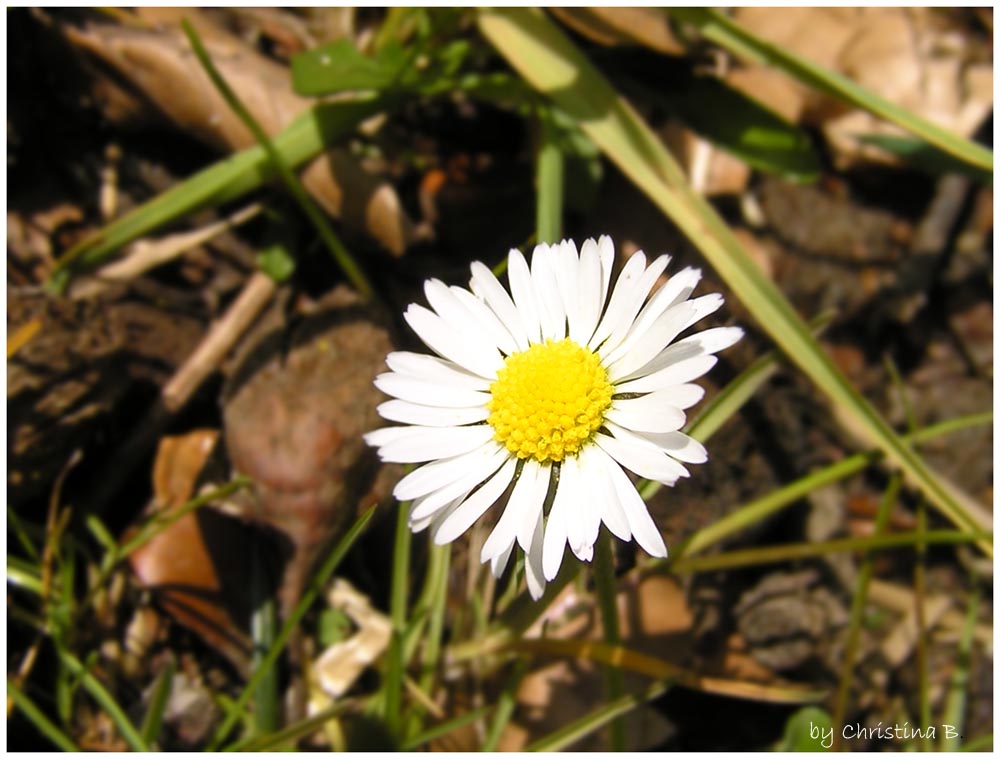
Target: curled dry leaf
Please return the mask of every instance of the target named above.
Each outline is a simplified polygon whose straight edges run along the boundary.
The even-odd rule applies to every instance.
[[[658,8],[595,7],[577,8],[554,7],[549,10],[555,17],[575,31],[600,44],[608,46],[631,45],[641,45],[661,53],[677,55],[683,54],[684,49],[673,36],[666,14]]]
[[[888,100],[964,137],[970,137],[993,109],[992,64],[975,61],[961,37],[940,27],[931,8],[788,8],[747,7],[736,10],[735,19],[754,34],[826,68],[845,75]],[[820,127],[833,147],[841,169],[870,161],[895,162],[895,158],[879,148],[859,142],[859,135],[905,136],[901,130],[864,111],[857,110],[762,66],[735,70],[729,78],[730,83],[788,118],[799,116],[806,122]]]
[[[95,22],[79,27],[64,24],[61,28],[69,42],[113,71],[118,81],[99,80],[97,98],[111,121],[142,121],[151,107],[172,124],[219,151],[238,151],[256,144],[253,135],[230,109],[197,60],[179,26],[181,16],[188,18],[198,31],[213,62],[257,122],[270,136],[279,133],[313,102],[292,92],[289,69],[268,59],[194,9],[165,12],[161,10],[155,17],[155,29]],[[348,150],[333,148],[311,162],[302,172],[302,181],[319,205],[350,228],[366,232],[394,255],[401,255],[414,239],[413,226],[391,184],[366,172]],[[100,66],[91,68],[100,77]]]
[[[160,605],[178,622],[196,633],[228,659],[240,672],[247,672],[251,644],[238,619],[239,614],[229,607],[232,601],[231,584],[225,582],[225,567],[233,563],[234,557],[224,555],[223,551],[228,544],[230,553],[243,551],[239,540],[213,540],[204,518],[229,523],[236,529],[239,525],[208,510],[203,509],[181,517],[131,554],[129,561],[139,581],[154,592]],[[195,495],[195,487],[219,437],[218,431],[206,429],[161,439],[154,464],[154,515],[167,515],[181,507]],[[130,531],[124,537],[125,542],[132,536]]]
[[[328,596],[330,607],[341,611],[348,616],[357,628],[356,632],[347,639],[329,646],[314,663],[313,669],[319,686],[328,697],[337,699],[346,693],[365,669],[382,655],[387,648],[391,634],[391,621],[387,616],[371,606],[370,599],[362,594],[344,579],[337,578]]]

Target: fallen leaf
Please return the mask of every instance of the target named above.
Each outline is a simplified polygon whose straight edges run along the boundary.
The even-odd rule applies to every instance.
[[[128,559],[140,583],[154,592],[159,603],[177,622],[191,629],[222,654],[242,673],[247,673],[251,648],[250,640],[228,607],[234,599],[224,584],[219,567],[225,563],[225,557],[218,549],[219,541],[214,541],[211,550],[204,529],[213,521],[226,520],[236,529],[238,524],[209,510],[204,509],[183,516],[132,553]],[[196,430],[182,436],[164,438],[159,445],[154,465],[154,514],[168,514],[184,505],[194,494],[197,481],[219,437],[217,430]],[[239,543],[229,542],[230,552],[240,553]],[[133,533],[128,530],[122,538],[126,542]]]
[[[577,32],[600,44],[607,46],[630,45],[641,45],[661,53],[679,55],[684,53],[684,49],[676,40],[671,30],[666,14],[658,8],[596,7],[576,8],[554,7],[549,9],[556,18]]]
[[[976,60],[964,38],[935,19],[936,8],[838,8],[750,7],[737,9],[733,17],[746,29],[770,43],[843,75],[894,103],[964,137],[969,137],[993,111],[992,65]],[[779,112],[800,113],[805,122],[820,127],[833,148],[836,165],[842,169],[872,161],[895,164],[899,159],[881,148],[858,140],[860,136],[878,135],[901,136],[907,133],[867,112],[856,109],[786,77],[785,85],[771,75],[760,75],[761,67],[751,67],[731,76],[729,81]]]
[[[211,82],[178,26],[181,17],[188,18],[198,31],[215,66],[266,133],[275,136],[314,102],[293,93],[288,68],[269,60],[195,9],[157,14],[155,28],[90,22],[79,28],[63,22],[59,28],[77,49],[114,71],[119,80],[107,87],[114,99],[105,113],[111,119],[139,118],[142,105],[150,106],[170,123],[221,152],[238,151],[257,144],[253,136]],[[333,148],[311,162],[302,172],[302,182],[327,213],[342,219],[348,227],[367,232],[392,253],[400,256],[414,239],[414,228],[391,184],[365,171],[347,149]],[[94,75],[100,77],[100,67],[95,67]],[[121,81],[130,89],[123,91]]]

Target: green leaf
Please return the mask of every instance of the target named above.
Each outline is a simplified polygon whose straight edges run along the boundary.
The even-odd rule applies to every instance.
[[[398,42],[392,41],[383,46],[374,58],[368,57],[359,52],[349,40],[344,39],[298,54],[292,58],[292,72],[293,86],[298,95],[317,96],[347,91],[370,90],[384,90],[394,85],[402,74],[407,62],[407,55]]]
[[[662,56],[640,51],[630,51],[627,57],[618,55],[608,59],[608,67],[613,74],[621,74],[627,88],[635,91],[641,101],[655,103],[713,144],[760,171],[779,175],[797,182],[811,182],[818,178],[822,168],[819,156],[807,132],[788,122],[754,99],[712,75],[700,75],[693,72],[689,65]]]
[[[277,243],[266,248],[259,252],[257,256],[257,264],[260,270],[279,283],[286,281],[295,271],[295,260],[285,245],[281,243]]]
[[[775,284],[759,269],[741,243],[709,203],[690,188],[680,167],[644,121],[561,31],[537,10],[505,8],[479,11],[479,29],[530,85],[553,100],[563,111],[569,114],[624,174],[658,206],[698,248],[759,324],[794,363],[829,397],[839,418],[861,439],[884,452],[891,465],[897,466],[943,515],[969,534],[992,529],[992,518],[979,504],[941,481],[897,434],[848,380],[810,334],[809,329]],[[979,541],[982,551],[992,557],[992,543]]]
[[[832,746],[833,725],[831,715],[820,707],[812,706],[805,706],[792,714],[786,723],[784,734],[779,743],[775,746],[775,750],[781,752],[813,752],[824,751]]]

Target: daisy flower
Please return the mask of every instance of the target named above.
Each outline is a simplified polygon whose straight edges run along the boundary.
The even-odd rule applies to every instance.
[[[653,292],[670,259],[662,255],[649,263],[641,251],[629,258],[612,289],[613,242],[605,236],[587,240],[578,252],[572,241],[534,247],[530,267],[521,252],[511,249],[508,260],[509,293],[483,263],[473,262],[470,290],[429,279],[424,288],[431,309],[411,303],[403,317],[435,355],[393,351],[385,359],[390,371],[376,377],[375,386],[393,398],[377,407],[382,418],[403,424],[370,432],[364,437],[385,462],[424,464],[401,479],[393,493],[401,501],[412,501],[409,519],[414,532],[430,527],[436,544],[448,544],[463,533],[509,492],[502,514],[482,547],[481,558],[499,578],[517,544],[524,551],[527,586],[535,599],[559,570],[567,544],[580,560],[591,561],[601,524],[623,541],[633,539],[652,556],[667,556],[663,539],[625,469],[668,486],[689,475],[686,465],[707,461],[705,447],[682,432],[686,410],[703,398],[703,388],[691,383],[716,364],[715,353],[735,343],[743,334],[739,328],[715,328],[675,341],[682,332],[723,305],[719,294],[690,297],[702,274],[695,268],[685,268]]]

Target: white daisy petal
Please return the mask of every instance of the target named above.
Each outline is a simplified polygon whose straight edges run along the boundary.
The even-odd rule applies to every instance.
[[[577,524],[576,529],[571,531],[573,538],[570,544],[572,550],[581,560],[588,561],[593,557],[593,549],[599,533],[603,508],[604,486],[604,473],[590,465],[590,460],[582,459],[579,468],[581,498],[578,505],[578,512],[574,520]]]
[[[392,494],[400,501],[409,501],[432,492],[460,479],[470,468],[476,466],[478,461],[492,458],[496,453],[505,450],[500,444],[492,441],[476,449],[458,456],[440,459],[424,465],[404,476],[395,486]],[[392,429],[407,429],[405,428],[388,428]]]
[[[645,374],[633,380],[617,384],[615,388],[615,393],[646,393],[664,389],[677,385],[689,382],[706,374],[718,361],[717,357],[709,355],[703,355],[678,361],[650,374]]]
[[[534,250],[531,263],[531,274],[538,298],[539,314],[543,339],[562,340],[565,336],[565,314],[560,289],[557,281],[554,267],[557,248],[546,245],[537,245]]]
[[[464,492],[441,507],[431,510],[423,508],[423,500],[413,501],[408,519],[408,525],[413,533],[419,533],[434,525],[451,512],[461,503],[468,494]],[[425,513],[420,516],[416,516],[419,509],[430,513]]]
[[[633,484],[616,461],[610,460],[607,463],[607,471],[616,490],[624,512],[628,520],[632,534],[638,544],[648,553],[653,556],[662,558],[667,556],[667,550],[660,533],[649,514],[647,507]]]
[[[612,273],[615,261],[615,255],[614,244],[610,237],[606,235],[602,235],[598,240],[597,247],[601,265],[602,277],[602,287],[599,307],[602,312],[607,299]]]
[[[671,277],[664,286],[657,291],[639,313],[630,328],[627,335],[613,351],[605,355],[606,363],[612,363],[628,352],[638,339],[654,324],[661,314],[671,307],[687,299],[701,276],[701,270],[688,268]]]
[[[528,544],[523,546],[525,553],[525,571],[527,586],[532,599],[537,600],[544,594],[545,581],[542,564],[543,544],[543,530],[542,511],[539,507],[534,520],[534,524]]]
[[[502,575],[507,565],[514,548],[514,543],[512,542],[508,547],[490,559],[491,572],[495,578],[499,579]]]
[[[481,446],[493,438],[493,429],[488,424],[467,427],[437,428],[416,426],[404,428],[410,435],[385,443],[373,443],[379,446],[379,455],[382,461],[396,463],[419,463],[459,455]],[[370,435],[375,433],[370,433],[366,439],[371,443]]]
[[[435,536],[435,542],[440,545],[452,542],[476,522],[504,493],[512,480],[516,467],[516,460],[511,458],[506,461],[496,474],[473,493],[450,515],[444,519]]]
[[[588,345],[593,350],[599,349],[602,344],[611,334],[633,305],[630,297],[634,291],[645,269],[646,257],[641,251],[631,256],[626,263],[615,284],[605,313]]]
[[[490,380],[468,372],[453,362],[434,356],[403,351],[387,354],[386,363],[393,372],[419,379],[444,383],[461,389],[488,391],[490,386]]]
[[[395,373],[385,373],[377,376],[374,381],[375,386],[387,395],[416,404],[446,408],[484,408],[490,400],[490,394],[482,392],[453,387],[446,383],[419,379]]]
[[[687,301],[693,307],[694,311],[689,320],[685,325],[685,329],[718,310],[725,303],[722,294],[714,293]]]
[[[643,368],[672,340],[684,329],[694,310],[689,300],[667,310],[656,321],[633,345],[630,350],[614,363],[608,366],[608,376],[614,382],[627,378],[631,373]]]
[[[581,451],[580,457],[586,466],[592,469],[595,473],[595,481],[599,479],[603,489],[596,489],[597,497],[600,501],[601,510],[600,519],[616,537],[624,541],[630,540],[631,533],[626,516],[623,510],[607,469],[607,464],[611,459],[597,446],[589,446]]]
[[[508,276],[514,302],[525,326],[525,330],[530,343],[537,343],[541,341],[541,332],[539,312],[536,293],[528,265],[519,250],[511,249],[508,258]]]
[[[637,316],[648,294],[664,271],[670,260],[670,256],[662,255],[655,259],[637,280],[633,289],[629,295],[628,306],[619,318],[617,326],[601,347],[599,352],[602,358],[607,358],[610,362],[610,354],[619,347],[632,330]]]
[[[391,400],[378,405],[377,411],[382,418],[392,421],[403,423],[427,426],[459,426],[484,421],[488,418],[490,411],[484,406],[473,408],[445,408],[438,406],[427,406],[401,400]]]
[[[511,297],[490,270],[483,264],[479,262],[473,262],[471,266],[472,276],[470,283],[470,287],[475,294],[484,300],[511,335],[520,350],[526,350],[529,346],[526,330],[522,319]]]
[[[542,475],[542,466],[533,459],[526,459],[504,511],[481,550],[481,561],[485,562],[505,550],[516,541],[524,515],[532,509],[538,483]]]
[[[471,317],[470,313],[457,299],[446,284],[435,278],[424,281],[424,293],[431,307],[447,324],[460,331],[466,328]]]
[[[686,423],[686,416],[676,404],[655,393],[653,393],[633,399],[613,399],[611,407],[604,413],[607,419],[627,429],[654,432],[667,432],[680,429]],[[666,393],[670,391],[660,391]]]
[[[580,345],[588,344],[597,326],[603,308],[604,298],[602,294],[603,280],[601,258],[597,244],[589,238],[581,247],[577,285],[579,295],[578,304],[578,313],[576,321],[570,321],[570,338]]]
[[[477,342],[468,338],[458,330],[452,327],[434,312],[417,304],[411,304],[404,314],[404,318],[426,345],[443,357],[452,361],[471,372],[488,379],[496,379],[496,370],[502,366],[503,360],[498,350],[484,341]]]
[[[436,512],[456,498],[463,498],[474,488],[493,475],[500,467],[507,456],[505,450],[500,450],[489,456],[474,460],[471,465],[459,479],[439,489],[415,499],[411,519],[420,519]]]
[[[560,468],[559,482],[545,529],[543,545],[543,576],[550,581],[557,575],[562,562],[568,535],[568,529],[578,497],[574,479],[567,475],[567,461],[575,461],[574,457],[563,462]]]
[[[555,256],[553,260],[553,265],[564,311],[567,328],[567,334],[579,344],[586,342],[575,338],[574,325],[579,329],[580,313],[580,302],[581,294],[579,284],[580,259],[575,244],[569,240],[563,240],[555,249]]]
[[[742,337],[743,331],[739,328],[726,327],[710,329],[698,334],[683,339],[663,349],[655,358],[639,369],[621,377],[616,382],[620,384],[639,377],[655,373],[675,363],[698,357],[715,353],[729,347]]]
[[[456,499],[445,508],[440,511],[430,518],[430,537],[433,542],[440,545],[438,537],[442,526],[445,522],[463,503],[469,494],[465,494],[460,498]]]
[[[704,354],[713,354],[730,347],[740,340],[744,334],[744,329],[737,327],[719,327],[706,330],[678,341],[677,346],[686,345],[696,345]]]
[[[588,549],[587,536],[588,531],[587,526],[589,520],[586,515],[589,509],[589,502],[595,495],[587,487],[580,457],[569,457],[562,462],[560,476],[565,479],[567,488],[566,497],[568,501],[566,522],[565,526],[567,541],[572,552],[579,557],[586,554]]]
[[[670,456],[682,462],[696,464],[705,463],[708,458],[707,451],[701,443],[686,434],[676,431],[661,434],[651,433],[639,433],[640,437],[644,438],[661,449]]]
[[[517,343],[508,329],[490,307],[471,292],[456,286],[450,288],[453,295],[467,308],[479,327],[489,335],[500,350],[506,355],[512,355],[520,350]]]
[[[528,498],[523,512],[519,517],[519,523],[517,533],[517,541],[527,553],[529,548],[536,517],[542,513],[551,477],[552,469],[551,464],[542,464],[536,474],[532,493]]]
[[[695,405],[704,397],[705,391],[703,387],[695,384],[683,384],[653,393],[643,397],[655,396],[659,396],[682,409],[687,409]]]
[[[686,476],[688,470],[646,441],[638,441],[634,438],[612,437],[598,433],[595,437],[595,443],[620,464],[639,475],[671,486],[681,477]]]

